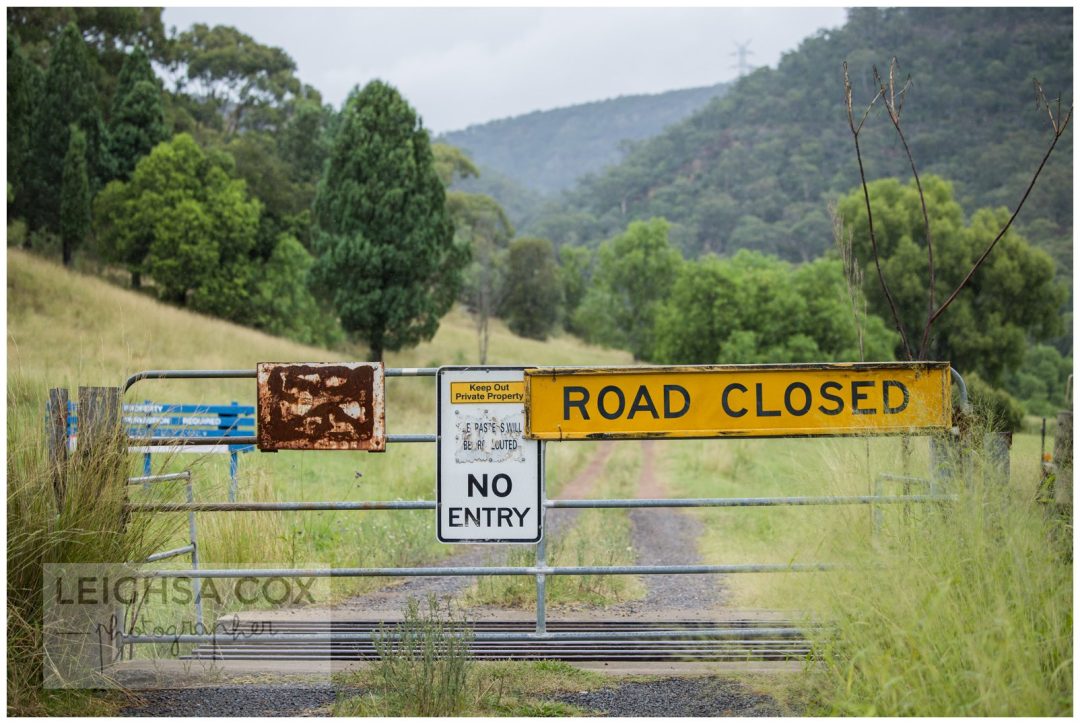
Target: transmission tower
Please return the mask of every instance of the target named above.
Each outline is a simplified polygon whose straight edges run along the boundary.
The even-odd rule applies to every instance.
[[[748,40],[743,43],[735,42],[736,50],[729,54],[737,57],[737,62],[732,67],[738,71],[738,76],[741,77],[751,70],[753,70],[753,66],[747,62],[747,57],[754,54],[749,48],[751,41]]]

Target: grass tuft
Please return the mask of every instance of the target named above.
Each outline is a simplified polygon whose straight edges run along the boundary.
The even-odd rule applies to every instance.
[[[376,643],[379,658],[371,667],[342,677],[345,687],[362,689],[362,694],[344,696],[337,701],[333,712],[335,716],[573,716],[583,712],[577,707],[544,698],[555,693],[596,688],[609,682],[607,677],[557,661],[515,662],[477,662],[470,655],[471,628],[450,609],[449,602],[441,603],[430,595],[425,606],[413,599],[407,604],[403,621],[383,631]]]
[[[174,534],[175,520],[128,515],[124,508],[127,499],[128,455],[120,434],[101,442],[92,456],[77,450],[63,467],[56,468],[46,459],[42,408],[31,402],[34,396],[18,383],[11,385],[7,413],[8,453],[7,476],[8,505],[7,510],[7,669],[8,713],[17,716],[86,712],[78,696],[44,690],[43,615],[44,565],[58,563],[119,563],[142,560],[159,549]],[[59,502],[54,491],[54,479],[62,479],[64,494]]]
[[[381,629],[375,640],[375,648],[379,657],[374,666],[374,688],[380,695],[369,697],[372,704],[386,715],[409,716],[450,716],[462,713],[478,692],[470,690],[469,679],[473,664],[469,649],[473,633],[464,620],[455,617],[448,599],[442,606],[434,595],[429,595],[425,609],[414,599],[409,600],[402,621],[390,629]]]

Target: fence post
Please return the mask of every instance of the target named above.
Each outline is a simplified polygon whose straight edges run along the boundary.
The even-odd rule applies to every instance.
[[[116,433],[121,420],[120,409],[120,387],[80,387],[78,404],[79,426],[79,441],[78,450],[81,455],[90,454],[97,445],[108,442]]]
[[[200,566],[196,522],[196,514],[193,510],[188,513],[189,525],[189,539],[192,547],[191,556],[192,569],[198,571]],[[201,578],[192,579],[197,626],[200,633],[205,633],[201,592]],[[188,503],[194,503],[192,478],[189,474],[186,484],[186,494]]]
[[[230,447],[229,453],[230,459],[229,463],[230,479],[228,498],[228,502],[236,502],[238,490],[238,482],[237,478],[238,472],[238,452]]]
[[[541,464],[542,473],[540,483],[540,505],[539,509],[541,537],[536,546],[535,563],[537,567],[546,567],[546,539],[547,535],[546,524],[547,499],[546,494],[546,464]],[[536,585],[536,621],[535,632],[539,635],[546,634],[546,575],[538,572],[535,577]],[[540,446],[540,454],[542,461],[546,463],[546,445],[541,441]]]
[[[984,438],[984,446],[988,452],[988,458],[992,467],[991,473],[997,483],[1005,485],[1009,483],[1010,477],[1010,453],[1012,442],[1012,432],[1008,431],[987,433]]]
[[[65,470],[68,457],[68,412],[69,394],[67,388],[51,388],[49,392],[47,428],[47,451],[54,492],[58,509],[62,506],[65,492]]]
[[[879,504],[873,503],[869,506],[871,510],[872,531],[872,536],[875,536],[881,532],[883,525],[883,512]],[[873,480],[872,495],[880,498],[883,494],[883,480],[878,474]]]

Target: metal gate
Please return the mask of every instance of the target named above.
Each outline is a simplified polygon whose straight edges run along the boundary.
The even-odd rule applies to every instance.
[[[248,568],[206,569],[199,566],[196,514],[202,512],[432,510],[437,508],[436,500],[394,501],[198,502],[193,500],[190,473],[183,473],[132,478],[131,485],[181,479],[186,481],[187,503],[129,504],[129,511],[140,513],[185,513],[189,515],[190,545],[150,556],[149,562],[190,554],[191,569],[142,571],[139,576],[151,578],[187,578],[194,582],[197,623],[195,634],[133,634],[121,628],[116,642],[120,648],[136,644],[214,644],[231,639],[228,630],[204,623],[199,586],[201,580],[252,577],[298,576],[317,578],[354,577],[496,576],[526,576],[534,579],[536,594],[535,621],[530,630],[477,630],[472,637],[477,642],[534,642],[631,641],[709,639],[746,641],[789,638],[800,635],[800,630],[789,625],[623,630],[573,630],[561,625],[557,631],[547,625],[545,587],[548,576],[728,574],[827,571],[837,566],[826,562],[797,564],[554,566],[547,564],[545,538],[536,543],[534,566],[458,566],[350,568]],[[953,496],[939,494],[931,480],[907,478],[904,495],[870,495],[794,497],[569,500],[548,499],[541,484],[541,511],[558,508],[598,509],[619,508],[716,508],[773,506],[805,506],[886,505],[951,501]],[[379,634],[371,630],[327,630],[243,635],[244,643],[309,645],[323,643],[372,643]],[[184,379],[255,379],[257,370],[148,370],[127,378],[120,396],[141,380]],[[436,443],[437,435],[424,433],[387,433],[386,443]],[[386,377],[435,377],[439,368],[386,368]],[[256,444],[255,436],[200,440],[204,444]],[[967,388],[957,371],[949,369],[959,391],[962,410],[968,407]],[[139,445],[175,445],[179,441],[158,438],[136,440]],[[908,494],[912,483],[928,486],[928,494]],[[888,476],[880,476],[874,485],[876,491]]]

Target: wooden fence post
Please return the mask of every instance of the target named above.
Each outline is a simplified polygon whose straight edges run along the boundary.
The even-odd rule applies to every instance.
[[[47,453],[54,492],[58,510],[63,503],[65,488],[65,474],[68,457],[68,441],[67,426],[69,395],[67,388],[50,388],[49,393],[49,400],[46,436]]]
[[[80,455],[92,453],[95,447],[109,441],[116,435],[120,422],[120,387],[79,387],[78,413],[79,417],[78,434],[78,449]]]

